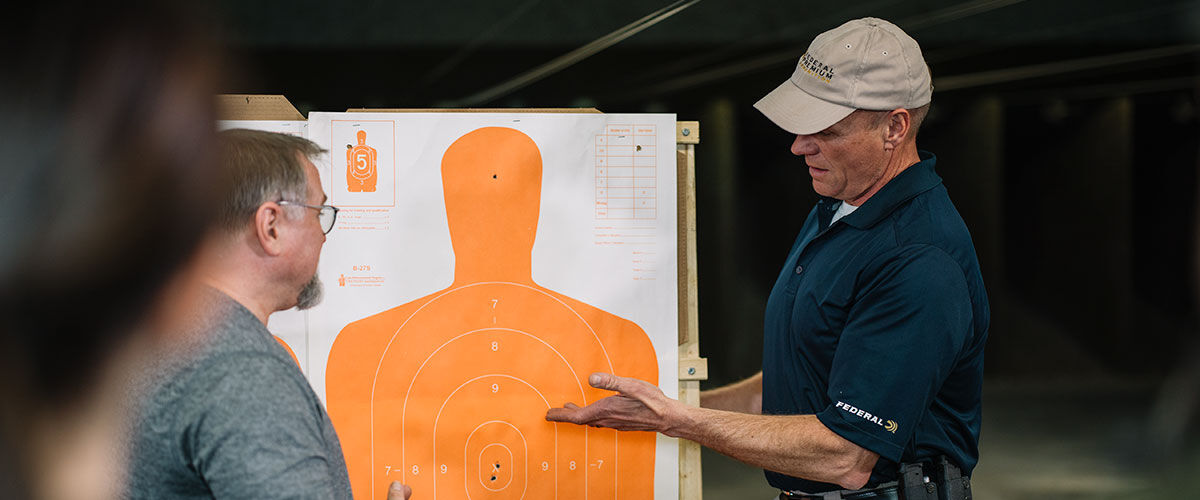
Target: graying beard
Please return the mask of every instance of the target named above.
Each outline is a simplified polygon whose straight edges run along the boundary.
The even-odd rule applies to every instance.
[[[319,304],[323,297],[323,284],[315,273],[312,278],[305,284],[298,295],[296,308],[300,310],[309,309]]]

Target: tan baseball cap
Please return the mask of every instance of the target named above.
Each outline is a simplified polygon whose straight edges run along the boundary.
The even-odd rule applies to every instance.
[[[800,59],[791,78],[758,101],[754,106],[776,124],[791,133],[803,135],[819,132],[841,120],[857,109],[876,110],[910,109],[929,104],[932,92],[931,77],[918,43],[896,25],[881,19],[868,17],[851,21],[817,36]]]

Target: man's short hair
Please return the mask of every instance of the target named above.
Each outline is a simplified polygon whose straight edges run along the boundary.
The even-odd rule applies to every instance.
[[[304,201],[307,195],[307,176],[301,158],[313,159],[326,151],[308,139],[284,134],[244,129],[231,129],[219,133],[220,155],[220,167],[223,173],[223,196],[219,208],[218,227],[232,233],[242,229],[262,203],[286,199]]]
[[[913,108],[906,108],[910,115],[910,132],[908,138],[914,141],[929,110],[932,103]],[[881,127],[884,121],[891,112],[890,110],[877,111],[869,110],[855,110],[861,113],[867,113],[872,127]]]
[[[912,108],[908,110],[912,116],[911,121],[911,127],[913,131],[912,135],[915,138],[921,127],[929,111],[931,104],[926,104],[916,108]]]

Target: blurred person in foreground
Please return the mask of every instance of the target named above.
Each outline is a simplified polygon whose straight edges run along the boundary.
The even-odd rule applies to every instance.
[[[916,147],[916,135],[931,100],[931,78],[918,44],[898,27],[878,18],[852,20],[815,38],[791,78],[754,105],[772,121],[795,136],[790,151],[803,157],[820,200],[807,218],[770,295],[766,309],[762,371],[748,380],[701,394],[701,408],[688,407],[640,380],[593,373],[590,384],[620,393],[582,408],[573,405],[548,411],[547,419],[627,430],[651,430],[694,441],[766,471],[768,483],[781,490],[780,498],[969,499],[969,476],[978,459],[984,345],[987,337],[990,310],[970,235],[934,169],[935,156]]]
[[[191,302],[193,259],[212,218],[211,202],[217,183],[212,161],[215,150],[215,92],[220,66],[208,41],[203,16],[163,2],[134,1],[118,3],[38,2],[0,19],[0,220],[4,233],[0,241],[0,498],[79,499],[115,498],[120,495],[132,383],[144,364],[173,342],[168,334]]]
[[[210,288],[204,296],[204,308],[214,312],[189,326],[196,342],[156,369],[133,440],[130,498],[351,498],[351,489],[337,435],[318,397],[287,350],[265,328],[271,313],[295,307],[306,310],[320,302],[322,286],[316,275],[320,251],[336,220],[337,208],[328,205],[314,161],[325,151],[309,140],[277,133],[237,129],[219,133],[219,165],[226,189],[213,203],[219,208],[219,231],[212,235],[201,254],[203,280]],[[407,498],[406,488],[395,483],[388,498]]]

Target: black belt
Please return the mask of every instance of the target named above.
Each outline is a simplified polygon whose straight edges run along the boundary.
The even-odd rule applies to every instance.
[[[840,490],[823,493],[808,493],[796,491],[782,491],[778,500],[864,500],[869,499],[892,500],[972,500],[969,476],[961,475],[961,470],[944,456],[940,456],[932,463],[899,463],[900,480],[882,484],[873,488],[860,490]]]
[[[899,490],[897,482],[890,482],[871,489],[855,490],[839,490],[823,493],[807,493],[796,491],[782,491],[778,498],[780,500],[864,500],[870,499],[887,500],[899,500]]]

